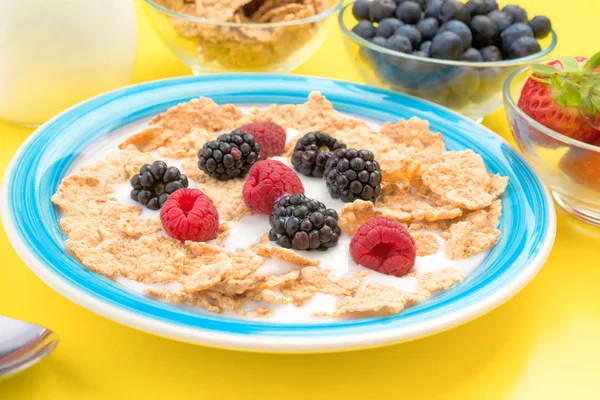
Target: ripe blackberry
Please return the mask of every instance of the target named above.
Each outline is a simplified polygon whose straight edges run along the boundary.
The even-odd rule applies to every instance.
[[[302,174],[308,176],[319,177],[323,176],[325,166],[333,151],[337,149],[346,148],[345,143],[337,140],[323,132],[311,132],[299,139],[295,146],[291,161],[295,169]]]
[[[205,144],[198,154],[198,164],[199,168],[212,178],[220,180],[228,180],[239,177],[245,177],[254,163],[258,160],[260,152],[260,148],[253,135],[241,130],[235,130],[228,134],[222,134],[215,140]]]
[[[170,194],[181,188],[187,188],[189,184],[188,179],[185,175],[181,174],[178,168],[174,167],[169,167],[162,161],[156,161],[151,165],[147,164],[142,166],[139,173],[131,178],[130,184],[133,188],[130,194],[132,199],[144,205],[151,210],[159,210],[167,200]]]
[[[341,231],[338,225],[338,213],[332,209],[327,209],[325,205],[317,200],[311,199],[302,194],[284,195],[274,203],[269,220],[272,228],[269,232],[269,240],[274,241],[282,247],[300,250],[319,250],[324,251],[337,245]]]
[[[379,194],[381,187],[382,176],[380,171],[380,167],[372,152],[367,150],[345,149],[337,149],[327,163],[325,170],[325,176],[329,192],[333,198],[339,198],[345,202],[352,202],[356,199],[375,202]]]

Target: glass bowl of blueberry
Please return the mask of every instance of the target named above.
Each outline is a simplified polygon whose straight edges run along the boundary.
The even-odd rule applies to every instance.
[[[500,108],[502,104],[502,89],[505,79],[516,69],[539,60],[550,54],[557,44],[557,38],[549,19],[544,16],[529,17],[527,11],[516,5],[499,6],[496,0],[470,0],[465,3],[455,0],[358,0],[348,4],[340,11],[339,22],[344,35],[344,42],[363,78],[370,84],[413,95],[436,103],[478,120]]]

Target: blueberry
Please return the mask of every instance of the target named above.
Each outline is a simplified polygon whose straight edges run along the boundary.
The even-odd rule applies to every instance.
[[[377,36],[381,36],[382,37],[387,38],[393,35],[396,30],[404,24],[401,21],[395,18],[385,18],[379,22],[376,32]]]
[[[480,51],[474,48],[469,49],[463,53],[460,59],[463,61],[476,62],[483,62],[484,60],[482,55]]]
[[[532,29],[536,38],[543,38],[547,36],[551,31],[551,22],[547,17],[543,16],[535,16],[528,24]]]
[[[429,0],[394,0],[395,2],[398,6],[406,2],[412,2],[416,3],[420,6],[422,10],[425,10],[427,6]]]
[[[422,42],[418,50],[424,52],[429,55],[430,54],[431,42],[432,41],[426,41]]]
[[[456,73],[450,80],[450,86],[453,92],[461,96],[468,97],[476,93],[480,86],[480,79],[479,74],[476,69],[468,67],[464,67],[459,69]]]
[[[527,23],[515,23],[506,29],[501,33],[500,38],[502,50],[505,54],[509,53],[510,48],[515,41],[520,38],[526,36],[530,37],[534,37],[533,31]]]
[[[432,0],[410,0],[408,1],[413,1],[418,3],[423,11],[427,8],[428,2]]]
[[[518,22],[527,23],[528,19],[527,11],[522,8],[522,7],[515,5],[506,5],[503,9],[502,11],[512,16],[513,20],[513,22],[517,23]]]
[[[470,14],[465,5],[456,0],[446,0],[441,7],[440,14],[439,18],[440,18],[442,22],[447,22],[451,20],[458,20],[468,24],[470,20]]]
[[[352,28],[352,31],[359,36],[365,39],[370,39],[376,36],[376,29],[370,21],[366,20],[360,20],[357,25]]]
[[[481,15],[486,14],[487,7],[485,1],[483,0],[469,0],[465,5],[465,6],[472,16]]]
[[[413,49],[417,49],[421,42],[421,34],[417,28],[411,25],[403,25],[395,31],[394,35],[404,36],[410,40]]]
[[[383,47],[385,46],[386,38],[380,36],[376,36],[371,39],[371,41],[375,44]]]
[[[430,40],[434,37],[437,32],[439,28],[439,21],[435,18],[425,18],[420,21],[416,24],[416,28],[418,29],[421,34],[422,40],[426,41]]]
[[[534,54],[541,51],[541,47],[536,39],[528,36],[523,36],[514,41],[510,47],[508,54],[509,58],[515,59],[525,57],[529,55]]]
[[[470,27],[473,37],[473,43],[475,47],[479,48],[495,44],[498,38],[499,33],[496,24],[489,17],[482,15],[477,15],[471,20]]]
[[[489,62],[501,61],[503,59],[502,54],[500,50],[497,46],[488,46],[481,49],[480,48],[480,52],[482,56],[484,61]]]
[[[401,4],[398,7],[396,11],[396,17],[400,20],[407,24],[416,24],[421,18],[422,11],[420,5],[412,1],[408,1]]]
[[[440,28],[439,33],[449,31],[457,35],[461,40],[463,50],[469,49],[472,45],[472,39],[473,39],[471,31],[468,26],[464,22],[453,20],[446,23]]]
[[[498,5],[496,0],[469,0],[465,6],[472,16],[481,15],[485,15],[495,10],[498,10]]]
[[[404,53],[412,53],[412,46],[410,41],[407,37],[399,35],[394,35],[386,40],[385,47],[392,50]]]
[[[396,4],[391,0],[376,0],[370,3],[370,19],[374,22],[378,22],[386,18],[393,17],[396,10]]]
[[[429,54],[423,51],[417,50],[419,51],[413,51],[412,55],[420,57],[427,58],[429,57]]]
[[[444,4],[444,0],[428,0],[427,2],[427,6],[425,9],[424,17],[427,18],[434,18],[439,19],[442,8],[442,4]]]
[[[441,9],[441,7],[444,2],[444,0],[429,0],[424,14],[425,18],[434,18],[438,19],[440,15]]]
[[[499,6],[497,2],[497,0],[484,0],[485,3],[488,10],[488,12],[496,11],[499,10]]]
[[[418,91],[419,95],[429,100],[440,103],[444,103],[447,97],[450,92],[450,89],[447,83],[448,80],[446,75],[443,73],[430,75],[428,79],[424,80],[419,84]]]
[[[367,0],[359,0],[354,3],[352,10],[353,16],[358,20],[364,20],[369,19],[370,15],[370,2]]]
[[[451,31],[444,31],[446,32],[439,33],[433,38],[430,51],[431,58],[454,60],[458,60],[463,52],[463,48],[461,38]]]
[[[468,106],[470,102],[468,97],[459,95],[455,93],[451,93],[448,98],[444,106],[453,110],[458,111],[466,111],[466,107]]]
[[[513,23],[513,19],[511,15],[501,11],[495,11],[491,12],[487,15],[497,26],[499,32],[503,31],[507,28]]]

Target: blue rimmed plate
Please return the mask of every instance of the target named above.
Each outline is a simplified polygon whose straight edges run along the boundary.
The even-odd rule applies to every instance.
[[[351,83],[311,77],[239,74],[169,79],[132,86],[96,97],[67,110],[41,127],[22,145],[7,169],[2,188],[2,217],[6,231],[13,245],[28,266],[50,286],[73,301],[103,316],[142,330],[174,339],[219,347],[261,351],[301,352],[345,350],[395,343],[438,332],[468,321],[496,307],[514,295],[533,278],[548,256],[555,237],[555,212],[547,191],[528,163],[506,142],[485,128],[460,115],[430,103],[397,93]],[[64,250],[64,237],[58,226],[56,211],[50,199],[70,167],[85,150],[119,128],[164,111],[171,106],[201,96],[207,96],[219,103],[247,104],[304,103],[310,91],[321,91],[339,111],[378,121],[393,121],[414,116],[430,121],[432,130],[443,133],[448,150],[472,149],[482,156],[489,170],[509,177],[509,185],[503,199],[504,210],[499,227],[505,233],[477,270],[457,286],[423,303],[394,316],[319,324],[281,324],[231,319],[218,316],[196,313],[138,295],[84,268]]]

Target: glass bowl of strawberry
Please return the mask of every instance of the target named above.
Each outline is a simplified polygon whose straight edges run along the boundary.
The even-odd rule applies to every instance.
[[[428,100],[478,120],[502,107],[502,86],[508,75],[519,68],[547,57],[558,43],[549,18],[531,13],[518,6],[500,3],[496,0],[412,0],[408,1],[392,0],[357,0],[347,4],[339,13],[338,21],[342,31],[345,47],[356,69],[367,83]]]
[[[582,220],[600,226],[600,52],[589,59],[584,57],[561,57],[528,67],[521,68],[510,75],[505,83],[503,91],[506,114],[514,137],[520,149],[531,162],[550,189],[557,203],[569,213]]]

